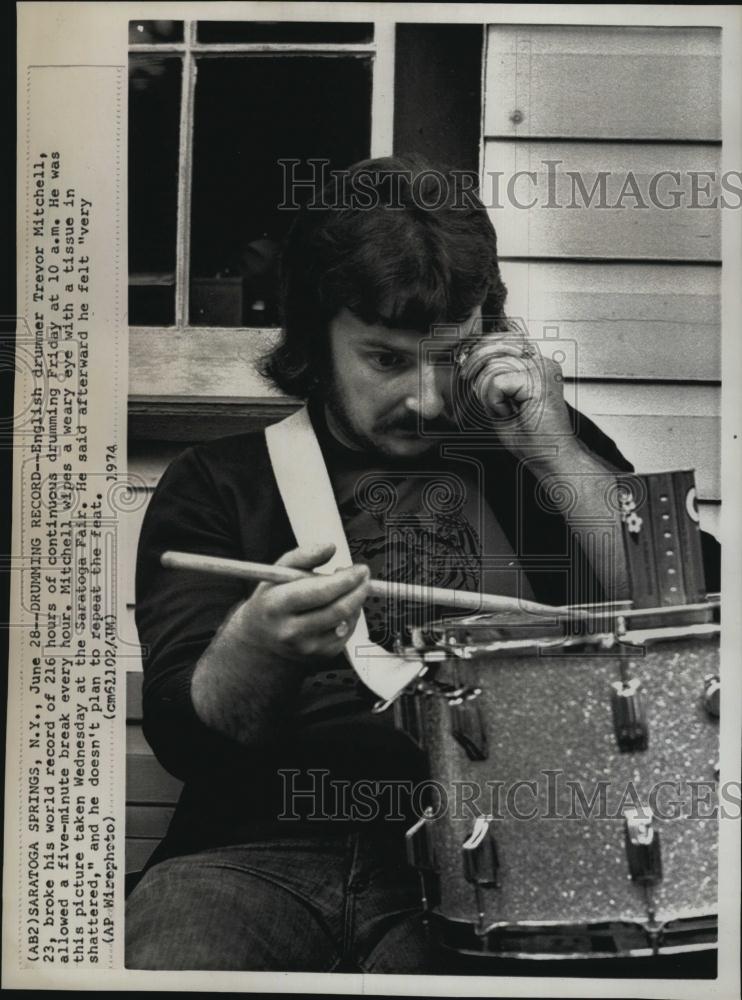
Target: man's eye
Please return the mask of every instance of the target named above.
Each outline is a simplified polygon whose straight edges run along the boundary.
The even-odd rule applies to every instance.
[[[404,362],[404,358],[400,355],[393,352],[378,352],[369,356],[371,363],[378,369],[384,371],[388,371],[397,369],[403,366]]]

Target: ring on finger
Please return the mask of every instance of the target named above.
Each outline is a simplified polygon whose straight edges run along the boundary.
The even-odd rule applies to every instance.
[[[350,626],[347,620],[341,620],[335,627],[334,631],[335,635],[339,638],[344,638],[349,634],[350,630]]]

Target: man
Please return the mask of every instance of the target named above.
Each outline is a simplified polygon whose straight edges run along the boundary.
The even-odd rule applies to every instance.
[[[565,404],[559,368],[508,333],[494,231],[482,204],[449,173],[437,174],[414,160],[399,158],[360,163],[293,226],[283,257],[284,339],[266,361],[265,372],[283,391],[307,400],[312,429],[323,455],[353,565],[289,583],[248,585],[242,581],[162,568],[159,557],[167,549],[317,570],[333,556],[336,540],[316,535],[314,547],[299,547],[291,508],[302,507],[303,480],[278,490],[276,463],[262,434],[241,435],[189,449],[165,473],[148,510],[141,536],[137,577],[137,623],[145,651],[144,731],[162,764],[186,783],[170,830],[127,905],[127,965],[134,968],[418,972],[440,970],[421,921],[418,880],[404,862],[404,831],[414,819],[410,802],[379,801],[391,787],[409,788],[426,776],[423,755],[386,713],[371,713],[376,697],[352,669],[344,652],[363,611],[371,640],[389,651],[420,618],[418,605],[369,598],[370,576],[559,603],[625,596],[622,557],[585,541],[571,525],[605,519],[605,480],[630,467],[606,436]],[[449,337],[432,343],[452,347],[443,362],[429,346],[441,324]],[[376,791],[362,809],[353,797],[360,781]],[[461,431],[461,414],[471,403],[476,414],[473,430]],[[571,524],[554,498],[569,489]],[[427,619],[442,609],[423,607]]]

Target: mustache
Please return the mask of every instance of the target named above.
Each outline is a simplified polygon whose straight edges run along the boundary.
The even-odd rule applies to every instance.
[[[400,432],[413,434],[420,432],[427,434],[443,434],[452,432],[457,429],[457,425],[453,419],[442,414],[432,419],[426,419],[414,414],[405,415],[383,421],[375,427],[378,433]]]

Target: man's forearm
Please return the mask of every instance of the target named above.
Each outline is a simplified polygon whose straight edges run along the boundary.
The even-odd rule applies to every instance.
[[[600,585],[604,600],[628,598],[628,585],[619,511],[615,502],[615,483],[618,473],[611,470],[576,438],[568,437],[560,441],[557,452],[526,458],[527,466],[540,484],[540,498],[546,509],[557,510],[564,516],[570,535],[573,575],[590,574]],[[584,591],[584,583],[577,590]]]
[[[271,738],[293,705],[306,670],[306,664],[267,656],[245,640],[240,620],[242,606],[238,606],[226,620],[199,661],[192,679],[191,694],[196,714],[208,727],[247,746],[258,746]]]
[[[368,595],[368,568],[362,564],[325,574],[311,572],[327,562],[336,549],[331,542],[304,549],[298,548],[282,556],[278,563],[305,571],[295,581],[279,584],[263,583],[228,616],[195,668],[190,693],[197,716],[209,727],[250,747],[268,743],[277,735],[293,711],[302,681],[313,662],[328,662],[341,654]]]

